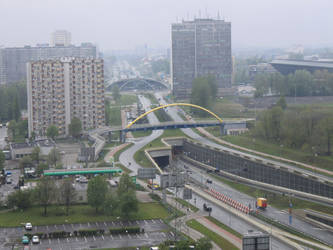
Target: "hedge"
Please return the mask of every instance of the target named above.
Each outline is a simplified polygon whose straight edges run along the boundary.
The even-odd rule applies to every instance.
[[[105,231],[104,229],[80,229],[82,230],[75,231],[73,232],[74,236],[84,237],[85,236],[93,236],[102,235],[106,232]]]
[[[137,233],[144,232],[144,229],[141,230],[140,227],[124,227],[120,228],[109,228],[110,234],[119,234],[130,233],[128,234],[133,233]]]

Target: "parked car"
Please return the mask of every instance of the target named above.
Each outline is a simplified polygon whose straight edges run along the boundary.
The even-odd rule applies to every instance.
[[[80,176],[80,183],[88,183],[88,179],[86,177],[82,176],[81,178]]]
[[[25,244],[29,244],[30,241],[28,237],[27,236],[23,236],[22,239],[22,243]]]
[[[28,230],[32,230],[32,224],[29,222],[25,224],[25,229]]]
[[[212,180],[208,179],[205,181],[209,184],[212,184]]]
[[[11,178],[7,178],[6,182],[7,184],[11,184],[12,183],[12,179]]]
[[[36,235],[35,234],[32,238],[32,243],[35,244],[39,244],[40,241],[38,236]]]
[[[203,205],[203,207],[204,211],[209,212],[213,211],[212,210],[212,207],[208,207],[205,202]]]

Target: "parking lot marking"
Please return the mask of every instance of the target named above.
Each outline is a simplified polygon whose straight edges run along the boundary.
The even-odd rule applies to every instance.
[[[122,239],[121,235],[119,234],[120,239]]]
[[[174,233],[171,231],[170,233],[173,238],[174,234]]]
[[[63,225],[64,231],[66,229],[64,223]]]
[[[69,242],[69,240],[70,239],[66,238],[67,242]]]
[[[75,237],[77,242],[78,242],[78,238],[76,237]]]
[[[120,221],[121,226],[123,226],[123,223]]]
[[[151,221],[153,222],[151,223],[156,224],[156,221],[154,220]]]
[[[88,227],[90,227],[90,223],[88,221]]]
[[[54,226],[57,230],[57,225],[55,225]]]
[[[164,222],[160,219],[159,218],[161,224],[162,223]]]
[[[149,238],[147,233],[145,233],[145,237],[148,238]]]
[[[48,241],[49,239],[49,244],[51,244],[51,240],[49,238]]]
[[[74,228],[73,224],[72,223],[71,226],[73,230]]]
[[[113,238],[112,234],[111,233],[110,236],[112,240]]]
[[[96,226],[98,226],[98,223],[96,221]]]
[[[166,232],[162,232],[163,236],[166,237],[168,236],[164,233]]]
[[[128,233],[128,237],[131,239],[130,233],[129,235]]]
[[[87,240],[85,236],[84,237],[86,243],[87,241]]]
[[[58,237],[58,244],[60,244],[60,239]]]
[[[96,241],[96,239],[94,235],[93,236],[94,241]]]
[[[145,219],[144,222],[145,224],[149,224],[148,223]]]
[[[48,224],[46,227],[47,227],[47,230],[49,230]]]
[[[104,236],[102,235],[101,235],[103,240],[104,240]]]
[[[106,222],[104,222],[104,225],[107,226]]]

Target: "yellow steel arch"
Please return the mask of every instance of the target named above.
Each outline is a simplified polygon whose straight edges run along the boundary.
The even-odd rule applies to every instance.
[[[198,105],[186,103],[171,103],[173,104],[168,104],[157,107],[152,109],[148,111],[136,118],[136,119],[126,126],[126,128],[129,128],[135,123],[139,120],[141,119],[150,113],[158,110],[161,109],[168,107],[175,106],[188,106],[196,108],[203,110],[207,112],[213,116],[220,122],[222,123],[223,121],[221,118],[211,111]]]

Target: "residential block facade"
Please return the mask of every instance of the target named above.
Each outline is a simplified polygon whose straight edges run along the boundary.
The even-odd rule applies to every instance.
[[[79,118],[82,123],[82,129],[86,130],[100,127],[105,125],[104,94],[104,64],[102,59],[90,58],[63,58],[59,59],[40,60],[27,63],[27,81],[28,103],[28,114],[29,136],[31,136],[33,131],[37,135],[42,136],[46,135],[47,128],[52,124],[58,127],[60,136],[68,135],[69,130],[68,127],[73,117]]]
[[[231,23],[223,20],[207,19],[194,19],[194,21],[184,21],[181,23],[172,24],[172,47],[171,66],[173,94],[176,98],[186,98],[191,95],[192,83],[196,77],[211,75],[215,77],[218,89],[218,95],[221,96],[230,94],[232,81],[232,66],[231,43]]]
[[[54,59],[64,57],[97,57],[97,51],[96,46],[90,43],[82,43],[81,46],[56,46],[52,47],[47,44],[40,44],[35,47],[30,46],[7,48],[0,48],[0,84],[8,84],[26,80],[27,73],[26,70],[26,63],[30,61],[40,60],[47,59]]]

